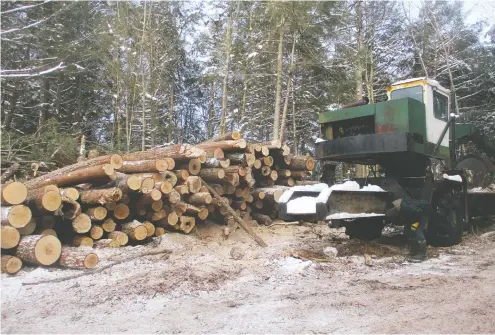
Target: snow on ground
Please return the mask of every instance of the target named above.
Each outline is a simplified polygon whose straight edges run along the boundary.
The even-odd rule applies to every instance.
[[[400,235],[384,236],[381,240],[370,243],[338,237],[340,229],[331,229],[326,225],[308,224],[293,226],[252,227],[254,231],[267,242],[268,247],[262,249],[241,230],[233,231],[226,240],[220,225],[198,225],[197,235],[166,234],[147,245],[98,251],[102,265],[123,257],[128,260],[98,273],[86,275],[84,271],[25,267],[15,276],[1,275],[2,314],[1,333],[91,333],[325,333],[493,333],[495,322],[493,317],[495,288],[495,241],[477,236],[466,236],[463,244],[450,248],[427,248],[431,258],[421,264],[406,263],[406,240]],[[133,257],[156,248],[169,248],[172,254]],[[324,252],[329,246],[338,249],[337,257],[326,257]],[[240,249],[243,255],[242,259],[233,259],[230,254],[233,247]],[[59,282],[38,283],[44,279],[67,278]],[[365,253],[372,262],[371,266],[365,265]],[[81,276],[73,278],[78,272]]]
[[[443,174],[443,178],[449,180],[458,182],[462,182],[462,177],[459,175],[455,175],[451,176],[446,174]]]
[[[372,213],[352,213],[340,212],[342,213],[337,213],[329,215],[325,218],[329,220],[336,219],[348,219],[366,217],[371,217],[384,216],[384,214]]]

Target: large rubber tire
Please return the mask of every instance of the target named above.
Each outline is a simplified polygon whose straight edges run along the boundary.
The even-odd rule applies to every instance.
[[[430,245],[442,247],[456,245],[462,241],[463,231],[466,224],[466,212],[467,208],[464,199],[461,185],[453,185],[447,182],[440,186],[434,193],[432,204],[432,214],[429,219],[428,227],[425,233],[426,240]]]
[[[385,225],[383,218],[365,218],[361,219],[356,219],[352,221],[343,221],[342,226],[346,227],[345,233],[348,235],[350,239],[358,239],[366,241],[370,241],[381,237],[382,231]]]

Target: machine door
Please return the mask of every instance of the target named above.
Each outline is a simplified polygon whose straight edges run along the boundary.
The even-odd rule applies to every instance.
[[[449,97],[437,90],[430,87],[426,91],[426,127],[427,141],[434,144],[437,143],[448,121],[449,113]],[[449,146],[450,128],[445,135],[441,142],[441,146],[447,147]]]

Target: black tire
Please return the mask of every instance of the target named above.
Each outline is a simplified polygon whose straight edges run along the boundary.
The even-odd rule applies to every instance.
[[[385,225],[383,218],[364,218],[362,219],[356,219],[352,221],[343,221],[342,226],[346,227],[345,233],[352,239],[358,239],[366,241],[370,241],[381,237],[382,231]]]
[[[466,211],[467,209],[462,190],[461,185],[454,185],[450,182],[446,182],[434,192],[432,204],[432,213],[429,219],[428,227],[425,236],[427,241],[430,245],[443,247],[455,245],[462,241],[463,231],[466,224]]]

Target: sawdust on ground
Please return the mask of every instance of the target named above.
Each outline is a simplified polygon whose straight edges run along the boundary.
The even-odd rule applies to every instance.
[[[420,264],[407,263],[405,241],[393,228],[378,241],[367,243],[347,239],[342,230],[330,229],[326,226],[305,224],[253,228],[270,246],[261,249],[243,232],[238,230],[225,239],[219,226],[211,225],[202,227],[193,235],[168,234],[153,240],[149,245],[99,250],[102,267],[126,256],[129,261],[115,265],[99,273],[84,275],[83,271],[27,267],[16,276],[2,275],[2,333],[291,333],[328,332],[351,333],[495,333],[495,239],[469,234],[462,244],[451,248],[429,248],[430,259]],[[340,254],[335,258],[328,258],[322,251],[327,246],[336,247]],[[171,253],[139,257],[142,253],[159,248],[168,249]]]

